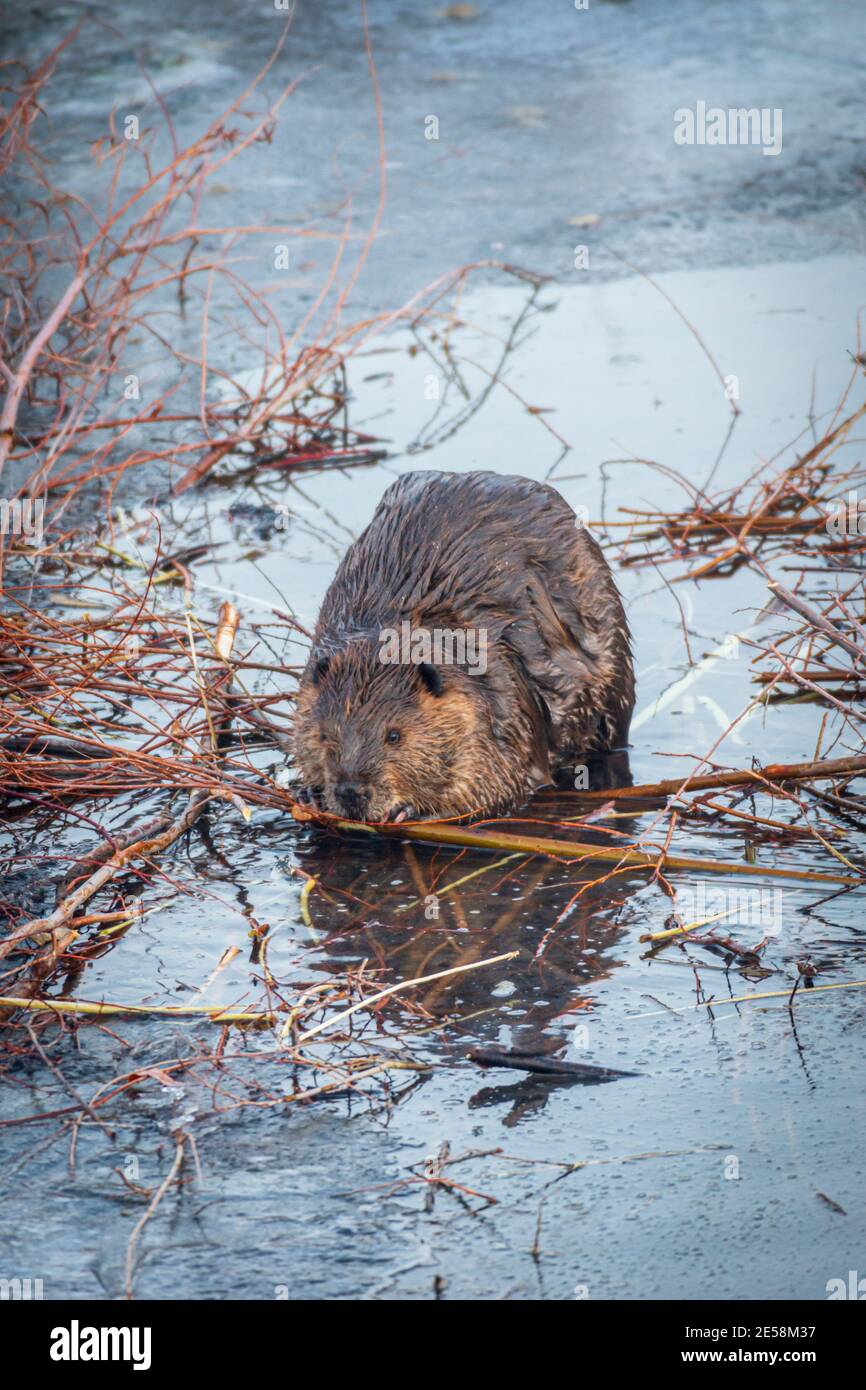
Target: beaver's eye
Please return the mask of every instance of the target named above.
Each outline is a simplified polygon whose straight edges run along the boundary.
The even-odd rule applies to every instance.
[[[393,745],[398,744],[401,740],[401,733],[399,729],[395,728],[390,728],[386,734],[386,742]]]

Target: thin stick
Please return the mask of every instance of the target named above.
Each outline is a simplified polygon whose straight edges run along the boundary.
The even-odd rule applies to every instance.
[[[313,877],[309,877],[305,881],[301,891],[299,904],[302,918],[308,930],[316,934],[309,907],[309,898],[311,893],[318,883],[317,879]]]
[[[714,1008],[723,1004],[737,1004],[765,999],[780,998],[790,998],[790,991],[786,989],[732,997],[717,997],[680,1009],[665,1006],[667,1011],[680,1014],[702,1008]],[[803,999],[822,991],[866,987],[866,980],[834,983],[814,986],[808,990],[800,991],[798,998]],[[659,1010],[640,1014],[627,1014],[628,1018],[645,1018],[654,1016],[663,1011]]]
[[[481,867],[470,872],[457,879],[437,888],[434,895],[439,898],[481,875],[486,874],[522,856],[516,853],[507,856],[490,864],[486,864]],[[404,905],[398,906],[395,910],[395,915],[407,912],[424,900],[419,897]]]
[[[125,1268],[125,1281],[126,1297],[129,1301],[134,1297],[132,1286],[136,1246],[142,1230],[155,1213],[167,1190],[174,1180],[182,1162],[187,1136],[181,1135],[177,1141],[174,1159],[171,1168],[140,1219],[136,1224],[131,1234],[127,1249]]]

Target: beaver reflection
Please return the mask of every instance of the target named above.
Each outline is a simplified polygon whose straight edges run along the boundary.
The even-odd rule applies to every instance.
[[[616,969],[620,911],[632,890],[647,880],[639,871],[596,884],[608,866],[542,860],[535,856],[456,851],[419,843],[340,837],[311,829],[298,847],[298,863],[319,880],[323,891],[316,896],[315,925],[321,939],[320,967],[341,970],[364,959],[382,968],[386,982],[410,979],[514,951],[517,958],[422,986],[412,993],[413,1004],[422,1011],[417,1025],[449,1019],[449,1027],[426,1034],[430,1047],[465,1057],[474,1048],[506,1047],[531,1055],[616,1066],[605,1050],[603,1013],[589,1011],[595,985]],[[543,1106],[553,1087],[573,1083],[574,1078],[479,1070],[480,1088],[473,1105],[513,1103],[511,1122]],[[516,820],[496,823],[500,829],[563,836],[562,818],[576,816],[576,799],[547,791],[540,824],[535,802]],[[591,1019],[592,1053],[574,1048],[574,1027]],[[610,842],[596,827],[580,827],[581,841]],[[406,1008],[396,1000],[388,1009]]]

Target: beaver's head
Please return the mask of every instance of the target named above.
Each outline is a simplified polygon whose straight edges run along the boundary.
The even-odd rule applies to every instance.
[[[509,774],[505,795],[514,795],[516,768],[508,766],[508,751],[494,746],[487,695],[478,676],[457,667],[417,663],[383,663],[376,642],[356,639],[336,649],[315,648],[301,680],[295,716],[295,759],[304,782],[306,797],[327,811],[353,819],[379,821],[453,815],[488,807],[503,797],[491,795],[491,785]]]

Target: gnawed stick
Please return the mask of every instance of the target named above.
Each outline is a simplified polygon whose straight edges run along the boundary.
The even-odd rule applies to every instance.
[[[221,605],[215,644],[216,653],[222,662],[226,663],[230,662],[240,619],[239,613],[231,602],[227,601]]]
[[[222,671],[217,672],[214,683],[215,688],[221,690],[226,702],[226,711],[215,732],[214,741],[214,755],[222,752],[228,743],[232,718],[232,698],[229,694],[234,676],[234,669],[231,658],[240,620],[239,612],[231,602],[226,601],[220,606],[217,632],[215,642],[215,655],[223,667]]]

